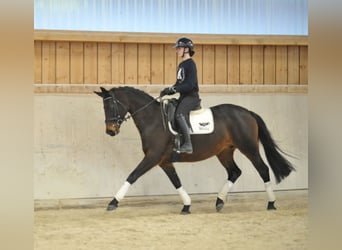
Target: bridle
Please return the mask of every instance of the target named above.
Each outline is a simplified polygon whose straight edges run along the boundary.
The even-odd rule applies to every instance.
[[[119,110],[119,104],[126,112],[128,111],[124,104],[123,104],[117,99],[115,97],[114,93],[110,92],[109,93],[110,96],[109,96],[103,99],[104,100],[105,114],[105,122],[107,123],[114,122],[119,125],[120,125],[125,121],[125,117],[121,117]],[[106,108],[106,106],[108,106],[111,108]]]
[[[125,113],[128,113],[128,108],[121,102],[117,99],[112,91],[111,92],[110,90],[109,95],[111,95],[103,99],[104,101],[104,106],[108,105],[112,105],[114,107],[109,110],[108,111],[105,107],[105,118],[106,116],[105,122],[108,123],[113,122],[117,124],[120,127],[121,124],[131,118],[137,113],[148,107],[150,105],[155,101],[161,97],[159,96],[155,98],[151,101],[131,114],[129,114],[125,117],[121,117],[119,110],[119,104],[125,111]]]

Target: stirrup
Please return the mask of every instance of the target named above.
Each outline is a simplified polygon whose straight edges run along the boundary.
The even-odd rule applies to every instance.
[[[181,146],[178,150],[177,148],[177,153],[183,153],[192,154],[193,152],[192,146],[191,148],[189,147],[185,148],[185,149]]]

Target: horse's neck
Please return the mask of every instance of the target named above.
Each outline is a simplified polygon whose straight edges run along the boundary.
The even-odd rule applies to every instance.
[[[145,112],[147,109],[148,111],[149,102],[148,100],[140,98],[137,96],[131,95],[129,103],[127,104],[129,111],[131,114],[131,115],[136,113]]]
[[[129,89],[125,89],[125,93],[121,96],[125,96],[125,97],[122,101],[127,108],[133,119],[137,119],[139,120],[144,118],[144,116],[149,115],[155,109],[152,107],[156,105],[152,103],[155,101],[151,98],[148,98],[148,96],[144,96],[144,93],[141,93],[137,91],[138,90],[133,91]],[[139,121],[134,121],[137,122]]]

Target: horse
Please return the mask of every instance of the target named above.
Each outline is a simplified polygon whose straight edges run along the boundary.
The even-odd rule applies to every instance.
[[[178,153],[177,162],[194,162],[204,160],[211,157],[216,156],[227,172],[228,177],[217,196],[215,205],[218,212],[223,208],[228,193],[242,173],[233,158],[234,151],[237,149],[248,158],[256,169],[264,183],[265,189],[268,196],[267,210],[275,210],[275,197],[270,179],[269,169],[261,157],[259,150],[259,141],[263,146],[267,160],[274,174],[277,184],[286,178],[296,168],[283,156],[287,154],[276,144],[262,118],[256,113],[238,105],[230,104],[222,104],[211,107],[215,128],[211,134],[192,134],[191,139],[193,146],[193,154]],[[166,174],[183,201],[183,207],[180,214],[190,214],[191,198],[183,187],[175,169],[172,158],[175,153],[174,148],[175,135],[165,128],[165,121],[160,109],[160,97],[154,98],[143,91],[129,86],[119,86],[108,90],[102,87],[100,92],[94,91],[98,96],[102,97],[105,117],[105,132],[112,137],[119,134],[122,123],[132,118],[139,132],[142,143],[142,149],[144,153],[143,159],[129,175],[107,207],[107,211],[116,210],[120,201],[124,198],[130,187],[134,182],[152,168],[159,165]]]

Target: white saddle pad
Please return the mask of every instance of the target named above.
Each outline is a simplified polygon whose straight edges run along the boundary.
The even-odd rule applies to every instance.
[[[201,109],[193,111],[190,112],[190,114],[189,118],[191,126],[191,130],[190,134],[208,134],[213,132],[214,130],[214,124],[212,112],[210,108],[205,108],[207,109]],[[172,129],[170,122],[169,121],[168,126],[171,132],[176,135],[178,133]]]
[[[192,129],[191,135],[192,134],[205,134],[212,133],[214,130],[214,124],[212,112],[210,108],[205,108],[207,109],[203,109],[192,111],[190,113],[190,122]]]

